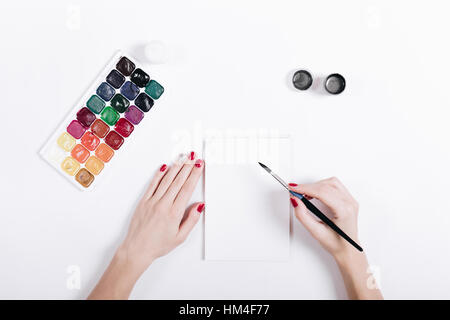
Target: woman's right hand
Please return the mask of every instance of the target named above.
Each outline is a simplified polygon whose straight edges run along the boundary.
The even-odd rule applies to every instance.
[[[294,183],[289,184],[291,189],[296,192],[305,195],[309,197],[318,199],[330,208],[333,214],[332,220],[338,226],[351,238],[358,243],[357,218],[359,206],[357,202],[345,187],[338,179],[334,177],[310,184],[302,184],[298,185]],[[294,207],[296,217],[319,243],[330,253],[336,258],[347,253],[348,251],[353,252],[355,248],[324,223],[311,214],[303,203],[295,197],[291,197],[291,202]]]
[[[370,270],[365,254],[356,249],[332,229],[309,213],[303,202],[291,196],[291,202],[294,207],[296,217],[319,243],[335,258],[340,270],[350,299],[384,299]],[[332,220],[337,225],[356,242],[358,242],[357,221],[358,210],[359,208],[358,204],[345,187],[337,178],[331,178],[314,183],[297,185],[292,182],[289,187],[294,191],[304,195],[309,198],[314,198],[318,199],[330,208],[333,214]]]

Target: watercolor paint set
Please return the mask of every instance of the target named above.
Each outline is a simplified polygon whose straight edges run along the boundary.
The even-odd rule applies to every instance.
[[[119,154],[125,152],[124,148],[135,135],[135,129],[140,126],[141,121],[148,121],[149,113],[155,102],[164,93],[164,88],[147,73],[136,60],[129,55],[117,52],[87,91],[40,151],[41,156],[58,171],[81,190],[88,190],[93,188],[97,181]]]

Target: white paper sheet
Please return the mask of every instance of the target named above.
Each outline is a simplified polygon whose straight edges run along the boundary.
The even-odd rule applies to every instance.
[[[288,178],[291,166],[291,143],[289,137],[264,137],[251,136],[247,137],[234,137],[210,139],[205,141],[205,200],[206,204],[205,219],[205,260],[287,260],[289,256],[289,247],[290,237],[289,232],[290,214],[289,195],[287,191],[256,162],[261,161],[282,177]]]

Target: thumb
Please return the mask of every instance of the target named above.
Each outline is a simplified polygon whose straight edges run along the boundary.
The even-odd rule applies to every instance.
[[[324,226],[321,222],[316,219],[310,214],[309,214],[307,209],[303,202],[296,198],[292,197],[290,199],[291,203],[294,208],[295,215],[302,224],[311,234],[315,239],[319,238],[320,233],[323,232]]]
[[[186,217],[181,223],[177,237],[180,242],[184,242],[200,218],[201,214],[204,210],[205,204],[202,202],[199,202],[192,204],[188,210],[187,216]]]

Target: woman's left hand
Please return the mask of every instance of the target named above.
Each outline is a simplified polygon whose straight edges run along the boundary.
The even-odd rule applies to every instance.
[[[204,163],[201,159],[195,160],[195,155],[192,151],[189,156],[181,156],[172,166],[162,165],[153,178],[146,192],[139,203],[131,221],[127,236],[118,249],[111,263],[100,281],[89,297],[93,299],[97,298],[104,299],[118,298],[123,299],[128,297],[135,283],[140,276],[155,259],[168,253],[185,240],[198,221],[201,213],[204,209],[204,203],[194,203],[186,210],[187,205],[203,171]]]
[[[195,155],[191,153],[189,157],[183,156],[179,159],[169,168],[163,164],[152,180],[146,193],[142,198],[133,216],[126,238],[118,250],[129,259],[134,268],[142,272],[157,258],[166,254],[184,241],[198,221],[204,207],[204,203],[195,203],[191,205],[185,216],[186,208],[189,201],[203,171],[203,163],[201,159],[194,160]]]

